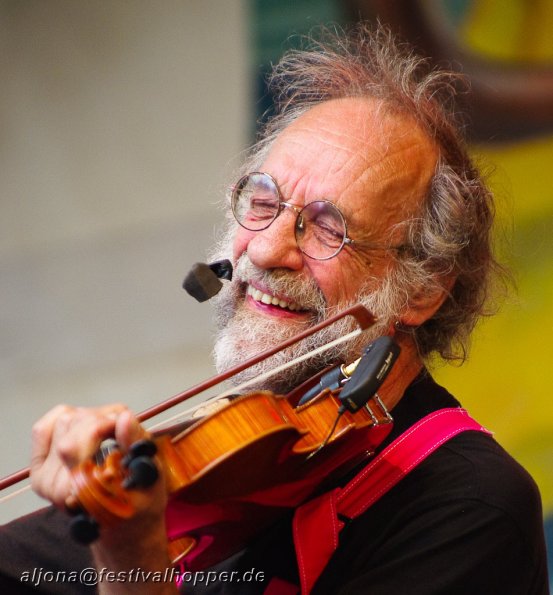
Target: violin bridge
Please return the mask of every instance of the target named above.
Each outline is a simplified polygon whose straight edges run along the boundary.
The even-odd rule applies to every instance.
[[[375,426],[391,423],[393,422],[393,418],[382,400],[378,394],[379,393],[375,393],[368,403],[365,404],[365,408],[369,414]],[[371,401],[377,406],[378,410],[379,416],[376,415],[371,408],[369,404]]]

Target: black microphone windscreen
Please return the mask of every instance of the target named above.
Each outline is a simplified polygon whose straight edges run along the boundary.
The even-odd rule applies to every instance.
[[[183,282],[183,288],[193,297],[199,302],[203,302],[215,296],[221,290],[222,283],[210,266],[204,263],[195,263]]]

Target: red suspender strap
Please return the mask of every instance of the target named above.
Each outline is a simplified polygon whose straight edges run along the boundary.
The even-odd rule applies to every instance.
[[[409,472],[442,444],[460,432],[471,430],[490,433],[460,408],[450,408],[436,411],[423,418],[400,436],[381,452],[357,475],[346,486],[329,491],[297,508],[293,520],[293,533],[301,583],[301,591],[304,595],[309,593],[330,559],[338,545],[338,534],[345,524],[337,518],[340,514],[352,520],[364,512],[383,495],[394,486]]]

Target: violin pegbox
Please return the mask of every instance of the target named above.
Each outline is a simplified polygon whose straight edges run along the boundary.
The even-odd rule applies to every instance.
[[[78,465],[72,472],[74,490],[67,503],[68,511],[74,516],[70,525],[71,536],[77,541],[86,544],[93,542],[99,535],[99,526],[111,526],[122,520],[131,518],[136,512],[132,497],[132,490],[147,488],[153,485],[159,477],[159,472],[153,458],[157,452],[157,446],[153,441],[144,439],[133,444],[124,455],[115,441],[110,439],[104,442],[96,456]]]

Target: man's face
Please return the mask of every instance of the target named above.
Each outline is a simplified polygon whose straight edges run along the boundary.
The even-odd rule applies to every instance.
[[[294,233],[296,214],[286,208],[266,230],[256,232],[237,227],[232,246],[233,260],[237,263],[235,282],[219,299],[220,334],[216,351],[219,367],[224,368],[250,357],[297,333],[305,327],[358,301],[361,295],[376,297],[394,263],[394,252],[385,249],[373,250],[373,246],[399,246],[404,240],[405,229],[402,223],[415,215],[428,188],[435,165],[437,153],[433,144],[411,119],[386,114],[374,100],[351,98],[325,102],[305,113],[279,135],[260,170],[269,174],[277,181],[284,199],[300,208],[315,200],[329,200],[339,208],[345,218],[353,245],[347,245],[331,260],[314,260],[304,255],[297,246]],[[375,334],[381,334],[389,323],[390,312],[374,312],[382,321]]]

